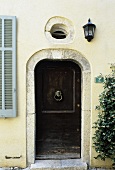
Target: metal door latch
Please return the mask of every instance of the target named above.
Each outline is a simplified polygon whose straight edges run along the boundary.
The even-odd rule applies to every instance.
[[[54,98],[56,101],[61,101],[62,99],[62,92],[59,90],[58,89],[55,93]]]

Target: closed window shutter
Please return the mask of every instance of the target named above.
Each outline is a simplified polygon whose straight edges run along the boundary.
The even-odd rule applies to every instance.
[[[15,117],[16,115],[16,17],[0,16],[0,117]]]

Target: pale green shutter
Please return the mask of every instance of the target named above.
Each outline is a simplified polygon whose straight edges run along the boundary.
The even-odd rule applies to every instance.
[[[0,16],[0,117],[15,117],[16,115],[16,17]]]

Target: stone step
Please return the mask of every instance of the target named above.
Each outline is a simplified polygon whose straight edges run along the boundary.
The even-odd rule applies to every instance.
[[[83,163],[80,159],[67,159],[65,160],[38,160],[34,163],[36,164],[31,164],[30,170],[87,170],[87,165],[84,161]]]

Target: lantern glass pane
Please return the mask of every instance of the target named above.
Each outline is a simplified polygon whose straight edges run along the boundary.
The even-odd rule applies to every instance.
[[[95,29],[91,26],[89,26],[89,36],[93,36],[94,30]]]
[[[84,29],[85,37],[89,36],[88,35],[88,27],[87,25]]]
[[[89,36],[90,36],[94,35],[92,34],[92,30],[89,30]]]
[[[86,29],[85,34],[85,36],[88,36],[88,31]]]

